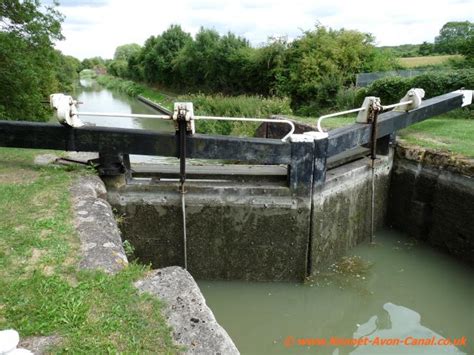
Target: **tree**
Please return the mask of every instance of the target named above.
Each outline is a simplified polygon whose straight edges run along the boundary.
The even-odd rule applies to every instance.
[[[173,69],[173,60],[177,57],[179,53],[192,39],[191,35],[183,31],[179,25],[172,25],[164,32],[158,36],[149,38],[146,42],[144,48],[144,55],[143,55],[145,79],[149,82],[171,85],[169,83],[178,82],[179,73]]]
[[[268,39],[268,42],[263,46],[253,51],[254,52],[249,64],[250,68],[249,78],[248,82],[252,89],[251,92],[253,92],[264,95],[284,95],[287,84],[287,79],[285,75],[285,67],[284,69],[286,55],[289,45],[286,37],[273,37]]]
[[[425,41],[420,45],[419,50],[419,55],[424,56],[432,55],[434,47],[432,43],[429,43]]]
[[[83,59],[81,63],[81,70],[86,69],[105,68],[106,66],[106,62],[102,57],[96,56],[97,57],[87,58]]]
[[[376,67],[379,71],[383,65],[379,61],[384,62],[385,70],[390,69],[389,52],[385,53],[387,60],[380,56],[379,52],[373,45],[374,39],[371,35],[355,31],[342,29],[338,30],[328,29],[322,26],[316,26],[315,30],[305,32],[301,37],[292,42],[288,49],[285,61],[283,74],[286,78],[285,86],[279,90],[285,92],[291,97],[293,108],[306,107],[304,114],[318,114],[322,108],[328,108],[335,104],[336,95],[340,88],[350,85],[354,82],[355,74],[362,71],[373,71]]]
[[[143,81],[145,80],[145,77],[143,61],[143,54],[144,50],[143,49],[138,52],[130,56],[127,63],[127,74],[129,78],[134,80]]]
[[[466,45],[466,41],[469,41],[472,36],[474,36],[474,23],[467,21],[461,22],[447,22],[441,29],[438,36],[435,39],[435,48],[437,52],[451,54],[460,53]]]
[[[54,6],[49,6],[45,7],[44,11],[40,11],[40,2],[37,0],[3,0],[0,4],[0,28],[1,32],[8,33],[22,39],[26,40],[30,44],[37,46],[40,45],[52,45],[53,41],[63,39],[61,32],[61,23],[64,17],[53,8],[59,4],[54,3]]]
[[[0,117],[6,119],[25,120],[23,119],[37,120],[46,119],[49,113],[46,105],[40,103],[52,93],[60,89],[59,76],[61,55],[52,48],[53,41],[62,39],[61,26],[62,16],[54,9],[54,5],[50,7],[41,7],[38,0],[3,0],[0,5]]]
[[[55,53],[57,66],[56,75],[58,82],[60,91],[72,92],[76,83],[79,78],[79,73],[81,69],[81,63],[76,57],[63,55],[60,51],[56,50]]]
[[[128,62],[125,60],[111,60],[107,65],[107,72],[112,75],[124,78],[128,78]]]
[[[134,43],[122,45],[116,48],[114,55],[114,59],[106,63],[108,73],[117,76],[124,78],[130,77],[130,73],[128,63],[131,59],[136,57],[141,51],[141,46],[137,44]]]
[[[174,61],[174,69],[180,73],[181,77],[186,79],[185,85],[201,89],[201,90],[228,93],[241,93],[248,90],[251,86],[248,80],[248,76],[246,70],[251,59],[252,51],[248,41],[229,32],[225,35],[221,37],[218,32],[212,29],[201,28],[194,41],[190,41],[178,54]]]
[[[114,60],[120,60],[127,61],[134,55],[141,51],[141,46],[135,43],[130,43],[132,44],[128,44],[122,45],[116,48],[114,55]]]
[[[472,61],[473,59],[474,61],[474,34],[473,34],[466,39],[462,45],[459,50],[460,54],[463,54],[468,59]]]

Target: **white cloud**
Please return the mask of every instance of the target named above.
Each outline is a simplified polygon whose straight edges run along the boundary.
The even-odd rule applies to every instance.
[[[433,41],[442,25],[449,21],[474,20],[474,1],[447,0],[429,1],[418,1],[408,0],[386,1],[361,0],[357,1],[341,0],[308,1],[300,0],[259,0],[229,1],[207,0],[178,0],[166,1],[136,0],[132,2],[127,0],[74,1],[68,0],[66,6],[59,7],[66,17],[63,29],[66,40],[58,43],[57,47],[67,54],[82,58],[96,56],[111,58],[117,46],[133,42],[141,44],[151,35],[156,35],[167,29],[171,24],[180,24],[184,30],[195,34],[201,26],[214,28],[221,33],[229,31],[246,37],[255,45],[266,41],[267,37],[285,35],[292,39],[300,35],[302,31],[312,28],[318,22],[328,27],[355,29],[374,34],[379,45],[394,45],[406,43],[420,43],[424,41]]]

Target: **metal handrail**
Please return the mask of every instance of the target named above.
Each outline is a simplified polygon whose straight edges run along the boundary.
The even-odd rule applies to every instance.
[[[321,124],[324,119],[339,116],[346,115],[346,114],[358,112],[366,110],[366,108],[364,107],[359,107],[361,108],[357,108],[349,110],[339,112],[325,115],[319,117],[317,123],[317,128],[319,132],[324,132],[322,128]],[[383,111],[400,106],[408,105],[414,102],[411,100],[393,104],[389,105],[382,105],[382,111]]]
[[[193,120],[209,120],[232,121],[255,122],[280,123],[284,123],[290,126],[290,131],[280,140],[286,142],[289,137],[293,134],[295,130],[295,126],[293,122],[289,120],[281,119],[264,119],[258,118],[236,117],[202,116],[193,116]],[[172,116],[168,115],[137,114],[127,113],[128,114],[115,113],[93,112],[78,112],[78,116],[87,116],[110,117],[120,117],[143,118],[153,118],[167,120],[172,120]]]

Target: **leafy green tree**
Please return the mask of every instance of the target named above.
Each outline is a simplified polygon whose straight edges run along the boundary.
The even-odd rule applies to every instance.
[[[442,53],[453,54],[462,52],[465,47],[467,41],[471,40],[474,35],[474,23],[467,21],[461,22],[447,22],[441,29],[438,36],[435,39],[435,47],[436,51]]]
[[[144,67],[143,60],[144,51],[143,49],[138,52],[131,55],[127,62],[127,74],[129,78],[135,80],[140,81],[144,81],[145,79]]]
[[[474,33],[471,35],[470,35],[462,45],[459,50],[460,53],[466,56],[466,58],[472,61],[474,60]]]
[[[95,57],[82,59],[84,60],[81,63],[81,70],[85,69],[102,70],[106,68],[106,62],[102,57],[98,56]]]
[[[178,55],[174,61],[174,66],[180,74],[182,78],[185,78],[188,84],[194,87],[198,86],[206,90],[211,89],[210,81],[216,75],[218,65],[219,67],[218,58],[220,36],[217,31],[209,29],[205,29],[201,27],[200,31],[196,35],[195,40],[188,43]]]
[[[174,61],[174,69],[178,71],[185,80],[184,84],[201,90],[226,93],[242,93],[250,90],[251,84],[248,80],[249,78],[249,65],[252,58],[252,50],[248,41],[229,32],[229,33],[221,37],[215,30],[202,28],[197,34],[195,40],[188,43],[179,54]]]
[[[249,83],[253,89],[249,91],[264,95],[273,95],[282,96],[286,94],[286,90],[288,79],[284,70],[286,54],[289,45],[286,37],[269,38],[269,40],[265,45],[253,51],[253,57],[250,61],[249,66],[250,66]]]
[[[128,62],[125,60],[113,60],[108,63],[107,64],[107,72],[112,75],[124,78],[128,78]]]
[[[433,54],[434,48],[433,44],[428,42],[424,41],[420,46],[418,51],[419,55],[423,56],[427,56]]]
[[[288,93],[292,100],[293,108],[299,108],[301,114],[318,114],[322,108],[327,108],[335,105],[337,93],[341,87],[353,84],[356,73],[372,71],[375,69],[380,70],[382,66],[375,59],[379,59],[377,50],[373,45],[374,39],[371,35],[355,31],[342,29],[338,30],[328,29],[322,26],[317,26],[314,30],[305,32],[301,37],[292,42],[288,50],[285,65],[286,87],[281,88],[281,91]],[[386,61],[385,69],[389,69],[390,62]]]
[[[114,55],[114,60],[121,60],[125,61],[129,60],[130,57],[136,54],[141,51],[141,46],[135,43],[130,43],[132,44],[128,44],[122,45],[116,48]]]
[[[134,43],[122,45],[116,48],[114,55],[114,59],[106,63],[108,73],[112,75],[118,76],[123,78],[127,78],[131,76],[129,72],[128,63],[131,58],[135,58],[141,51],[141,46],[137,44]]]
[[[50,7],[41,7],[38,0],[3,0],[0,4],[0,118],[5,119],[26,120],[39,120],[46,119],[48,115],[47,106],[40,102],[45,99],[52,93],[61,89],[58,78],[62,57],[53,48],[53,41],[62,39],[61,28],[62,16],[55,10],[54,5]]]
[[[173,60],[177,57],[179,53],[186,45],[192,41],[192,38],[190,34],[183,31],[179,25],[171,25],[168,29],[159,36],[152,38],[149,42],[145,43],[146,52],[144,58],[146,80],[149,82],[171,85],[175,82],[179,82],[179,73],[173,69]]]
[[[81,62],[76,58],[72,56],[68,56],[64,55],[59,51],[55,51],[56,61],[57,65],[56,76],[61,91],[68,92],[72,93],[79,77],[79,73],[81,69]]]

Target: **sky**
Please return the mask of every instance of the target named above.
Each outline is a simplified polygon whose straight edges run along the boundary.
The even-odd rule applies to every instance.
[[[116,47],[123,44],[136,43],[142,45],[149,36],[160,34],[172,24],[179,24],[187,33],[196,34],[200,27],[212,28],[223,34],[229,31],[246,38],[255,46],[263,44],[270,36],[287,36],[290,41],[301,35],[303,31],[311,29],[317,24],[337,29],[344,28],[357,30],[375,35],[377,45],[395,45],[411,43],[433,42],[441,27],[448,21],[474,21],[474,0],[374,0],[244,0],[240,1],[212,0],[82,0],[60,0],[59,10],[64,14],[63,33],[66,38],[55,46],[65,54],[82,59],[97,56],[112,58]]]

